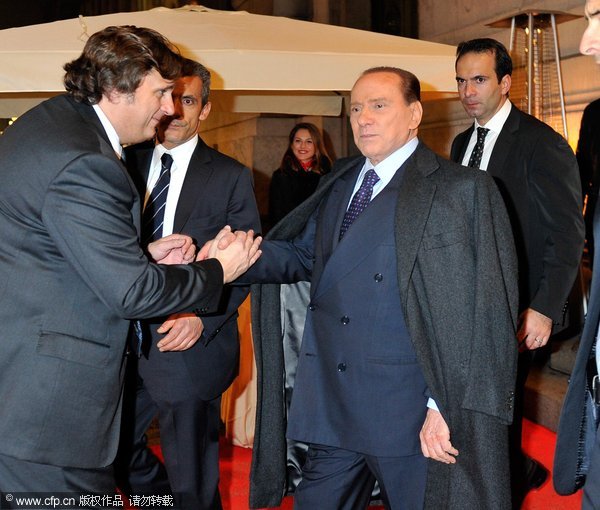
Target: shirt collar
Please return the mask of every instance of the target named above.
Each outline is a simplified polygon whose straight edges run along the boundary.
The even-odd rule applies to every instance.
[[[510,113],[512,106],[511,102],[507,99],[502,106],[487,123],[483,126],[475,119],[475,130],[479,127],[483,127],[490,129],[493,133],[500,133]]]
[[[367,163],[366,161],[367,168],[374,168],[379,177],[384,181],[387,175],[391,179],[395,173],[417,148],[419,142],[417,136],[395,151],[383,160],[373,167],[367,157]]]
[[[118,134],[106,115],[98,105],[94,104],[92,106],[98,117],[109,139],[109,141],[113,149],[120,159],[122,155],[122,147],[119,138]]]
[[[198,143],[198,136],[196,135],[186,142],[171,149],[167,149],[161,144],[157,144],[155,148],[155,156],[159,159],[164,153],[168,152],[173,158],[176,167],[181,168],[187,168],[192,155]]]

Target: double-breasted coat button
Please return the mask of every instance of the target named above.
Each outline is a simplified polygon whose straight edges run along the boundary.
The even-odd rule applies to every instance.
[[[308,308],[310,311],[314,311],[316,309],[316,305],[315,305],[311,303],[312,304],[309,304]]]
[[[339,363],[337,366],[337,370],[340,372],[344,372],[346,369],[346,364],[344,363]]]
[[[380,282],[383,280],[383,275],[380,273],[376,273],[374,276],[374,278],[375,282],[379,283]]]
[[[340,319],[341,321],[341,323],[345,325],[349,323],[350,322],[350,318],[348,316],[344,316]]]

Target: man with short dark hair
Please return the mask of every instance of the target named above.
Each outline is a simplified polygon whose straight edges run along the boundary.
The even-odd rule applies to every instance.
[[[137,365],[137,390],[130,417],[124,424],[126,429],[121,448],[125,470],[124,477],[132,493],[172,491],[176,507],[183,510],[217,510],[222,508],[219,492],[219,437],[221,396],[237,374],[239,362],[239,343],[236,312],[248,293],[248,287],[233,287],[222,300],[215,313],[197,315],[187,313],[151,319],[142,324],[148,337],[141,356],[133,360]],[[251,171],[235,160],[209,147],[198,135],[199,126],[210,114],[210,72],[200,63],[184,58],[181,77],[175,81],[173,92],[174,112],[160,120],[156,146],[144,144],[128,148],[126,160],[140,194],[148,202],[161,172],[161,160],[166,154],[172,158],[163,225],[158,238],[175,232],[189,235],[200,245],[215,237],[221,225],[227,224],[236,230],[260,230],[260,219],[255,199]],[[167,471],[147,446],[145,433],[154,416],[158,414],[161,447]]]
[[[260,262],[239,280],[278,284],[310,281],[307,302],[294,299],[285,284],[253,287],[253,325],[258,374],[258,407],[250,495],[253,509],[279,505],[284,489],[299,482],[294,495],[295,509],[366,509],[376,479],[387,508],[509,509],[510,503],[507,438],[507,424],[511,421],[516,350],[513,321],[516,317],[516,262],[509,222],[501,198],[491,178],[482,172],[469,171],[434,154],[416,138],[422,115],[419,80],[411,73],[391,66],[368,69],[358,78],[351,92],[350,119],[356,145],[363,156],[338,161],[332,173],[325,176],[315,194],[286,217],[269,234]],[[285,425],[291,451],[299,442],[307,447],[306,460],[298,463],[302,471],[297,474],[291,458],[286,479]],[[294,387],[288,414],[285,404],[290,383]]]
[[[600,380],[598,375],[600,363],[600,351],[598,344],[600,313],[600,263],[595,260],[590,290],[590,300],[588,306],[587,315],[568,389],[561,412],[554,461],[553,480],[556,491],[560,494],[566,495],[571,494],[583,487],[583,495],[582,510],[593,510],[600,507],[600,437],[598,425],[600,421]],[[580,48],[581,53],[595,57],[596,62],[600,64],[600,0],[587,0],[584,11],[589,24],[581,39]],[[600,210],[597,206],[594,218],[594,242],[600,242]],[[599,254],[600,250],[595,249],[595,258]]]
[[[521,428],[524,388],[532,351],[546,345],[552,332],[553,324],[562,324],[566,301],[577,274],[583,247],[584,230],[582,216],[580,181],[576,159],[566,140],[544,123],[518,110],[508,99],[511,83],[512,61],[505,47],[496,40],[476,39],[458,44],[456,63],[456,77],[460,99],[467,114],[476,120],[470,128],[457,136],[452,144],[451,159],[464,165],[485,170],[494,178],[503,197],[511,220],[519,262],[519,317],[517,338],[521,351],[516,388],[515,417],[511,430],[511,467],[514,507],[519,508],[527,490],[541,486],[548,473],[539,463],[523,455],[521,449]]]
[[[81,56],[65,66],[67,94],[52,98],[22,116],[0,136],[1,185],[0,190],[0,322],[3,326],[0,341],[0,492],[115,492],[111,466],[117,450],[121,412],[122,380],[130,319],[149,317],[180,311],[208,313],[217,309],[224,283],[236,278],[256,257],[257,243],[251,234],[237,233],[232,251],[212,251],[207,261],[186,265],[160,266],[151,261],[168,263],[193,261],[194,250],[189,237],[176,235],[149,244],[146,254],[139,244],[140,198],[120,159],[121,146],[151,138],[162,116],[173,114],[172,81],[180,74],[181,58],[165,37],[150,29],[129,26],[107,28],[89,37]]]

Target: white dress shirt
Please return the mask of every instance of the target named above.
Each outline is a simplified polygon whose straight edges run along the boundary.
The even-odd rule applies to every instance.
[[[187,171],[192,155],[198,143],[198,136],[195,136],[186,142],[172,149],[168,150],[161,144],[156,145],[153,154],[146,186],[146,194],[144,200],[144,208],[152,191],[160,175],[161,169],[161,158],[164,153],[168,152],[173,158],[173,163],[171,169],[171,177],[166,202],[163,224],[162,237],[172,234],[176,209]]]
[[[416,137],[409,141],[403,146],[391,154],[377,165],[373,166],[367,157],[356,182],[354,189],[347,207],[350,205],[352,198],[361,186],[364,176],[369,169],[374,169],[380,179],[373,187],[372,200],[384,189],[391,180],[397,171],[412,154],[416,149],[418,145],[418,138]]]
[[[462,161],[462,165],[467,166],[472,152],[475,146],[477,139],[477,127],[485,127],[490,130],[485,137],[484,148],[479,168],[482,170],[487,170],[492,152],[499,135],[510,113],[512,106],[511,102],[507,99],[495,115],[483,126],[478,123],[475,118],[474,129],[468,144]]]
[[[110,122],[108,118],[102,110],[97,104],[92,105],[92,106],[98,117],[108,137],[112,147],[115,152],[120,159],[122,156],[122,147],[120,142],[119,137],[116,131]]]

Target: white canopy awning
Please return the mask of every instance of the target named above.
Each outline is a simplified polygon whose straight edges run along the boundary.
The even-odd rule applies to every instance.
[[[341,94],[349,92],[359,73],[370,67],[384,65],[401,67],[414,73],[421,81],[424,98],[456,93],[454,74],[455,47],[446,45],[334,26],[242,12],[217,11],[198,6],[189,6],[177,9],[158,8],[147,11],[103,15],[9,29],[0,30],[0,117],[16,116],[45,98],[63,91],[63,65],[79,56],[88,35],[111,25],[135,25],[153,28],[166,36],[179,47],[184,55],[202,62],[212,71],[213,99],[223,111],[339,115],[341,108]]]

